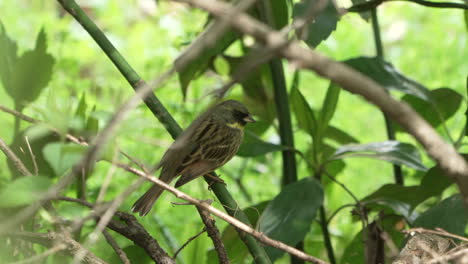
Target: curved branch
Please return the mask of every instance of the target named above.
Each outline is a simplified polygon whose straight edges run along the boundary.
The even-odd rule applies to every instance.
[[[379,108],[414,137],[424,148],[430,157],[438,163],[447,176],[451,177],[457,184],[464,198],[464,202],[468,205],[468,165],[460,154],[459,155],[452,145],[446,143],[434,129],[416,112],[406,103],[398,101],[387,94],[382,86],[369,78],[342,63],[334,61],[316,51],[306,48],[297,41],[289,41],[281,32],[275,31],[245,13],[237,15],[230,21],[232,26],[243,33],[248,34],[267,46],[279,46],[283,43],[290,43],[280,50],[281,55],[300,67],[311,70],[321,76],[338,84],[344,89],[350,92],[361,96]],[[174,0],[176,1],[190,4],[203,9],[216,16],[224,16],[232,11],[232,6],[224,2],[208,0]]]

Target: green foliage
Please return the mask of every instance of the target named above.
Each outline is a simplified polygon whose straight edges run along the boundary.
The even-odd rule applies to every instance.
[[[365,236],[360,217],[388,234],[397,246],[403,246],[400,227],[442,228],[465,237],[467,215],[451,179],[422,152],[423,148],[407,135],[399,132],[395,141],[387,141],[381,113],[356,96],[344,92],[336,85],[307,72],[291,61],[284,69],[289,90],[288,100],[291,111],[295,149],[287,149],[279,143],[280,113],[276,112],[271,68],[265,63],[249,69],[247,74],[238,76],[264,50],[263,44],[230,29],[184,68],[176,61],[178,76],[154,91],[177,121],[186,125],[211,102],[211,93],[230,79],[241,80],[225,94],[246,104],[258,122],[248,126],[238,156],[222,168],[227,188],[244,210],[253,226],[270,236],[292,245],[304,240],[305,252],[326,260],[325,235],[312,224],[317,221],[316,209],[323,204],[327,224],[338,263],[364,263]],[[48,188],[79,161],[87,148],[66,140],[65,132],[89,143],[124,100],[134,93],[105,55],[72,18],[57,7],[57,2],[0,1],[0,52],[0,105],[18,110],[43,122],[33,125],[0,112],[0,136],[34,176],[25,178],[4,154],[0,157],[0,190],[1,224],[20,208],[39,200]],[[369,25],[355,14],[337,12],[342,6],[329,2],[306,27],[289,33],[303,38],[304,44],[336,60],[340,60],[372,79],[413,108],[461,151],[466,151],[466,138],[452,139],[452,135],[463,135],[466,94],[466,23],[467,14],[451,10],[430,11],[422,6],[386,4],[384,9],[378,8],[385,59],[376,58]],[[163,1],[153,9],[125,1],[108,1],[82,7],[129,62],[147,82],[174,65],[174,59],[188,47],[180,43],[195,43],[215,21],[205,13]],[[155,120],[146,107],[142,105],[130,111],[130,117],[122,122],[103,153],[104,159],[137,166],[121,155],[116,155],[118,149],[130,155],[134,160],[148,168],[157,163],[172,140],[161,123]],[[174,206],[172,194],[165,193],[149,216],[137,220],[171,253],[202,228],[199,218],[191,206]],[[104,161],[90,165],[92,170],[86,172],[85,187],[76,192],[73,185],[59,195],[85,197],[93,204],[98,196],[106,202],[122,193],[136,177]],[[248,13],[277,29],[291,26],[293,19],[305,16],[320,1],[306,0],[300,1],[280,0],[257,3]],[[222,232],[222,239],[232,263],[250,263],[256,260],[232,226],[218,219],[217,225]],[[216,263],[217,257],[207,236],[203,234],[184,249],[177,261],[188,263],[195,259],[204,263]],[[47,249],[22,241],[18,242],[0,241],[9,247],[0,248],[0,259],[10,262],[21,261]],[[89,216],[90,210],[80,205],[55,201],[51,204],[65,224]],[[297,152],[297,171],[300,181],[285,186],[281,185],[283,150]],[[124,236],[110,232],[133,263],[152,263],[147,253]],[[33,232],[44,232],[56,226],[44,210],[34,216],[34,223],[26,222],[22,229]],[[109,263],[121,261],[104,239],[99,239],[88,248]],[[182,187],[183,191],[201,199],[215,198],[201,181]],[[339,208],[357,203],[341,186],[353,193],[365,210],[365,215],[356,217]],[[390,163],[403,165],[404,186],[394,184]],[[118,210],[129,211],[132,203],[144,191],[142,187],[125,199]],[[267,248],[272,260],[280,264],[289,263],[289,257],[274,249]],[[79,242],[83,243],[95,225],[95,221],[86,221]],[[70,256],[52,255],[44,263],[60,263],[71,261]],[[225,204],[216,199],[212,205],[219,207]],[[27,3],[30,13],[18,8]],[[347,159],[347,157],[366,157],[366,159]],[[369,13],[360,13],[367,20]],[[351,0],[353,5],[363,1]]]
[[[307,25],[304,30],[299,31],[299,37],[303,39],[309,46],[313,48],[317,47],[320,43],[328,38],[336,28],[339,20],[340,16],[336,8],[334,3],[329,1],[326,6],[316,17],[310,25]],[[320,2],[321,1],[309,0],[302,0],[294,5],[293,14],[294,18],[310,18],[310,13],[315,14],[315,10]],[[303,36],[307,36],[304,39]]]
[[[49,178],[41,176],[30,176],[19,178],[11,182],[4,186],[0,191],[0,208],[12,208],[27,205],[37,201],[48,189],[52,184],[52,182]]]
[[[382,160],[399,165],[404,165],[417,170],[424,171],[428,169],[422,164],[418,149],[411,144],[394,141],[386,141],[382,142],[354,145],[345,145],[341,147],[336,151],[331,159],[341,159],[349,157],[365,157]]]
[[[267,206],[261,216],[257,224],[257,229],[273,239],[276,239],[292,246],[296,245],[299,241],[303,240],[306,234],[310,229],[311,225],[315,218],[317,211],[323,202],[323,191],[319,183],[312,178],[308,177],[297,182],[286,185],[282,190]],[[284,252],[272,247],[267,247],[267,252],[273,261],[282,255]]]
[[[425,87],[400,73],[393,65],[377,57],[359,57],[344,61],[344,63],[372,79],[388,90],[395,90],[418,97],[423,100],[429,101],[430,99],[429,90]]]
[[[85,146],[78,145],[70,143],[49,143],[43,150],[43,152],[45,159],[50,165],[53,169],[56,175],[62,175],[81,159],[81,157],[86,150]]]
[[[420,215],[414,222],[414,227],[422,227],[430,229],[441,228],[448,232],[462,236],[465,234],[465,230],[468,220],[468,213],[463,203],[463,198],[459,195],[453,195],[431,208],[430,208]]]
[[[16,43],[8,37],[2,23],[0,22],[1,26],[0,45],[0,61],[2,65],[0,72],[1,79],[3,86],[8,94],[15,102],[16,109],[20,111],[28,104],[36,100],[42,91],[48,84],[52,77],[52,70],[55,60],[47,51],[47,43],[45,33],[43,29],[38,33],[36,41],[35,49],[27,51],[18,57],[16,53],[17,49]]]

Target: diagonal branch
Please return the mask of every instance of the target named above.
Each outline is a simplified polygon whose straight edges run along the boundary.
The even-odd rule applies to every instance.
[[[374,81],[353,69],[341,63],[334,61],[316,51],[303,47],[299,41],[292,41],[281,50],[280,54],[300,67],[314,71],[319,75],[338,84],[344,89],[361,96],[379,108],[414,137],[425,149],[429,156],[437,162],[446,174],[456,182],[464,198],[464,202],[468,205],[468,165],[460,154],[459,155],[452,145],[446,143],[430,125],[406,103],[398,101],[386,93],[383,87]],[[232,26],[243,33],[251,35],[266,46],[277,45],[289,42],[280,32],[274,30],[244,13],[235,15],[231,22]],[[224,2],[208,0],[175,0],[201,8],[220,18],[230,13],[233,7],[229,4]]]

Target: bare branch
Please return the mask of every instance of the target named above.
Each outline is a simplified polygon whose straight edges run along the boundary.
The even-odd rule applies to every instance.
[[[205,210],[231,224],[237,228],[251,235],[261,242],[268,245],[279,249],[306,261],[318,264],[326,264],[327,262],[309,255],[288,245],[276,240],[272,239],[235,218],[230,216],[214,207],[200,201],[173,187],[154,177],[149,176],[143,172],[128,166],[125,164],[118,163],[113,164],[127,171],[139,176],[151,182],[160,186],[166,190],[172,193],[177,197],[193,204]]]
[[[449,177],[456,182],[464,198],[464,202],[468,205],[468,165],[452,146],[444,142],[437,132],[407,104],[396,100],[386,93],[383,87],[374,81],[353,69],[343,64],[332,60],[310,49],[303,47],[299,41],[292,41],[281,50],[280,54],[300,67],[312,70],[321,76],[335,82],[348,91],[362,96],[371,103],[377,106],[385,113],[412,135],[425,149],[431,158],[435,160]],[[232,26],[243,33],[251,35],[267,46],[280,46],[288,41],[281,32],[275,31],[266,25],[243,13],[234,15],[230,22]],[[174,0],[189,4],[205,10],[218,17],[222,17],[234,12],[234,7],[228,3],[219,1],[207,0]]]
[[[224,264],[229,264],[230,262],[224,245],[221,239],[221,236],[219,231],[215,224],[215,219],[211,218],[209,212],[198,206],[196,207],[201,217],[204,224],[209,237],[212,239],[215,249],[218,255],[219,263]],[[200,201],[210,206],[212,201],[208,202],[209,201]]]
[[[130,264],[130,261],[127,256],[125,252],[121,249],[117,243],[110,234],[107,230],[103,230],[103,232],[102,232],[106,240],[111,246],[122,261],[122,263],[126,264]]]
[[[0,137],[0,150],[5,154],[7,158],[11,160],[20,173],[24,176],[32,176],[32,173],[28,170],[24,164],[8,146]]]

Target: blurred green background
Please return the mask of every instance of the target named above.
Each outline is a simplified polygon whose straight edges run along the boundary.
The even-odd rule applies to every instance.
[[[56,1],[30,0],[0,1],[0,18],[10,38],[17,41],[20,53],[34,47],[37,34],[44,27],[48,38],[48,50],[56,59],[52,79],[39,99],[25,109],[23,113],[48,122],[54,127],[65,128],[73,126],[73,117],[81,97],[85,94],[88,106],[96,105],[97,118],[104,122],[124,100],[135,93],[97,45],[73,18],[64,12]],[[466,96],[465,82],[468,70],[467,34],[462,10],[433,9],[402,2],[389,2],[378,8],[386,59],[404,74],[431,89],[449,87]],[[164,1],[138,0],[104,1],[91,0],[78,2],[145,81],[150,81],[169,68],[175,59],[203,28],[207,15],[201,11],[188,8],[183,5]],[[281,153],[272,153],[262,157],[248,160],[236,157],[219,171],[231,192],[243,208],[271,199],[279,192],[281,177]],[[145,106],[140,104],[121,125],[111,143],[148,166],[155,164],[172,141],[171,137]],[[181,125],[185,126],[212,102],[209,93],[223,85],[224,77],[213,74],[205,74],[190,84],[186,103],[183,99],[178,79],[174,77],[155,93]],[[358,96],[343,92],[335,115],[331,124],[346,131],[363,143],[387,140],[382,113]],[[371,25],[362,20],[357,14],[345,14],[329,39],[319,45],[318,51],[336,60],[343,60],[359,56],[375,56],[375,51]],[[147,229],[158,238],[164,233],[180,245],[203,228],[195,209],[190,206],[176,206],[169,203],[178,199],[167,193],[158,202],[151,215],[140,219]],[[368,159],[347,159],[345,169],[337,178],[361,199],[384,184],[393,182],[392,168],[390,164]],[[336,253],[339,258],[346,246],[360,229],[360,223],[352,221],[350,210],[345,209],[334,218],[330,226]],[[320,109],[329,82],[309,72],[303,72],[300,89],[313,109]],[[205,263],[208,248],[212,246],[211,241],[203,234],[182,251],[181,256],[185,263]],[[330,183],[326,188],[325,205],[329,214],[341,206],[353,202],[340,186]],[[318,225],[314,224],[306,239],[306,251],[317,257],[326,258]],[[112,199],[129,185],[136,176],[117,170],[105,198]],[[88,185],[90,199],[95,198],[110,167],[107,163],[99,162]],[[221,207],[201,179],[180,188],[186,192],[201,199],[214,199],[215,207]],[[13,138],[14,117],[0,112],[0,137],[9,143]],[[457,138],[464,124],[464,105],[448,124],[453,137]],[[94,252],[105,259],[115,256],[112,250],[101,237],[99,242],[93,245]],[[295,131],[296,147],[303,152],[307,150],[311,140],[303,131]],[[0,154],[0,181],[4,183],[10,179],[5,157]],[[130,196],[120,209],[128,212],[133,203],[146,189],[146,185]],[[84,212],[79,206],[67,204],[68,218],[82,216]],[[0,89],[0,104],[13,108],[13,104],[4,89]],[[273,127],[262,139],[277,143],[279,139]],[[241,174],[243,183],[252,200],[243,195],[235,181]],[[310,176],[303,161],[299,158],[299,178]],[[285,62],[288,83],[292,81],[293,66]],[[132,245],[129,240],[116,236],[121,247]],[[420,179],[416,175],[406,178],[406,184],[418,183]],[[399,133],[398,139],[405,142],[414,142],[409,136]],[[159,239],[164,247],[173,252],[166,239]],[[241,93],[239,87],[235,86],[230,96]],[[422,153],[428,167],[434,164]],[[223,229],[227,224],[218,219],[217,224]],[[446,196],[455,192],[452,188],[446,191]],[[288,263],[288,258],[284,257],[279,263]],[[346,6],[350,3],[339,3]]]

